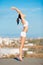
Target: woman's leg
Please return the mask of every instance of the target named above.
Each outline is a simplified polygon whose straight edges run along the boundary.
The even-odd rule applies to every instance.
[[[21,44],[19,49],[20,53],[19,57],[22,62],[22,59],[23,49],[26,37],[21,37]]]
[[[28,30],[28,26],[26,27],[24,27],[22,32],[21,33],[21,44],[19,49],[20,53],[19,57],[21,61],[22,59],[23,49],[26,38],[26,33]]]

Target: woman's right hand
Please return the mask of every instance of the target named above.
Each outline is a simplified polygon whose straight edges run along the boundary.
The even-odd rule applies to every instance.
[[[15,10],[17,8],[15,7],[11,7],[12,10]]]

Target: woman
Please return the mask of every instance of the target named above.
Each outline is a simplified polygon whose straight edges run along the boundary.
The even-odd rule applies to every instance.
[[[23,49],[26,37],[26,33],[28,30],[28,23],[25,19],[25,15],[17,8],[15,7],[10,8],[13,10],[16,10],[18,14],[17,23],[18,24],[19,24],[19,20],[21,20],[21,22],[23,25],[24,26],[22,31],[21,34],[21,44],[19,49],[20,55],[19,53],[19,58],[18,58],[21,62],[23,60],[22,57],[22,53],[23,53],[22,49]]]

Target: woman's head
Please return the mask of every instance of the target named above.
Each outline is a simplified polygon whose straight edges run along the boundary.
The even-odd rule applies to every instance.
[[[21,15],[19,13],[17,20],[17,26],[19,23],[20,18],[21,20]]]

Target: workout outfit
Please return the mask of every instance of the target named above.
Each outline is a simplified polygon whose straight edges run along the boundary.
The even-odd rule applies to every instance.
[[[21,37],[26,37],[26,32],[22,31],[21,33]],[[28,23],[25,19],[25,25],[24,23],[23,27],[28,27]]]

